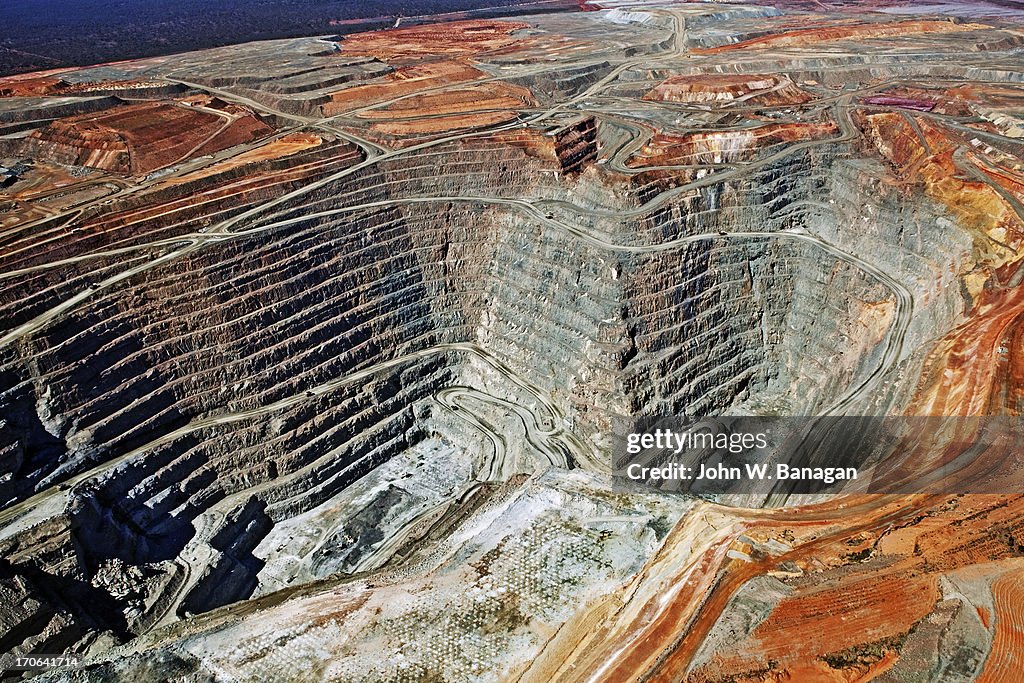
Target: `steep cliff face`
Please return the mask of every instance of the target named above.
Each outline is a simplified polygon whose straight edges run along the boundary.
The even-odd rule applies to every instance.
[[[796,232],[726,238],[719,231],[759,231],[766,202],[741,203],[737,194],[698,193],[688,211],[657,221],[663,234],[707,236],[649,254],[634,254],[570,232],[552,219],[472,197],[560,196],[565,168],[555,146],[550,157],[487,139],[446,147],[435,165],[392,162],[334,181],[222,236],[193,242],[165,266],[157,262],[121,285],[105,286],[96,296],[9,351],[10,411],[40,424],[16,437],[24,462],[5,494],[13,502],[95,467],[90,479],[67,492],[70,523],[62,545],[88,549],[61,562],[70,574],[91,581],[114,560],[143,569],[130,628],[138,630],[172,615],[199,612],[249,595],[260,584],[261,561],[252,553],[272,527],[343,494],[355,480],[426,438],[414,408],[457,380],[506,399],[523,400],[521,389],[505,375],[523,378],[549,401],[576,438],[598,450],[588,460],[606,468],[605,443],[612,415],[709,414],[744,402],[780,412],[815,412],[832,406],[880,362],[875,350],[894,323],[894,295],[875,279]],[[22,298],[11,322],[29,324],[40,314]],[[149,220],[129,230],[144,236],[165,231],[164,220]],[[431,428],[454,443],[459,433],[443,419]],[[798,187],[789,190],[779,210],[801,201]],[[481,363],[462,348],[480,348],[492,361]],[[402,197],[451,197],[402,205]],[[384,497],[378,505],[397,510],[399,499]],[[237,192],[220,200],[226,208],[241,199]],[[489,174],[498,157],[509,172]],[[581,185],[602,181],[592,174],[573,181]],[[367,372],[361,392],[349,380]],[[714,201],[718,211],[696,211]],[[185,571],[178,558],[192,555]]]
[[[950,602],[958,570],[999,573],[1020,555],[1018,501],[807,499],[805,509],[756,510],[611,488],[611,434],[616,416],[1019,411],[1021,176],[1017,143],[988,113],[1018,106],[1019,95],[963,57],[965,44],[989,46],[1011,62],[1017,33],[974,24],[794,16],[742,6],[558,14],[517,24],[485,21],[351,37],[336,52],[315,39],[253,45],[81,72],[98,83],[165,82],[187,90],[161,100],[65,118],[5,140],[3,148],[32,150],[36,164],[20,169],[0,233],[0,542],[1,642],[13,652],[70,650],[95,657],[92,670],[50,675],[65,680],[258,675],[354,680],[664,680],[816,675],[847,678],[896,659],[909,668],[958,614]],[[844,609],[865,628],[848,634],[832,622],[795,655],[777,637]],[[959,625],[971,663],[1007,636],[972,623]],[[875,569],[885,574],[878,597],[843,603],[835,584],[858,596]],[[952,74],[977,76],[976,88],[927,85]],[[973,548],[943,565],[935,560],[959,543]],[[1017,580],[1008,572],[991,594],[1004,597]],[[958,529],[935,539],[935,520]]]

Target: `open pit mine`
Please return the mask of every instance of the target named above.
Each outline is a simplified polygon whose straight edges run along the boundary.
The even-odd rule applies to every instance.
[[[1017,3],[783,2],[768,4],[601,2],[567,10],[400,26],[376,32],[270,41],[0,78],[0,649],[3,681],[250,681],[429,682],[1024,681],[1024,465],[1019,441],[1004,450],[996,485],[981,491],[918,476],[955,471],[964,461],[951,449],[974,418],[1017,419],[1024,407],[1024,19]],[[613,466],[618,419],[735,416],[942,416],[968,420],[899,452],[900,490],[872,490],[865,474],[823,494],[772,485],[751,495],[698,495],[623,484]],[[43,655],[73,655],[74,665],[31,664]]]

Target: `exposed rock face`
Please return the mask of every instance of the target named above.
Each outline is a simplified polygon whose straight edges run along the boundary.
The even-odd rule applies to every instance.
[[[569,123],[549,133],[554,140],[553,150],[562,171],[569,173],[581,170],[586,163],[594,160],[597,156],[597,140],[595,120],[591,117],[581,119],[577,122]]]
[[[561,173],[571,173],[582,170],[585,164],[594,160],[598,152],[597,128],[593,117],[583,117],[561,123],[545,131],[532,130],[501,134],[498,138],[503,142],[522,147],[532,156],[538,157],[555,165]]]
[[[1022,102],[1013,84],[1018,30],[972,23],[803,14],[714,5],[545,15],[521,22],[479,21],[350,36],[336,52],[314,38],[264,43],[67,73],[85,98],[104,84],[162,83],[182,90],[155,102],[79,112],[10,134],[0,148],[29,157],[5,201],[0,241],[0,640],[13,653],[72,651],[90,657],[86,670],[49,672],[42,680],[570,680],[838,679],[937,671],[953,681],[997,674],[1013,664],[1024,502],[1016,496],[869,496],[859,489],[821,500],[772,495],[716,501],[612,488],[610,438],[615,418],[755,414],[1019,414],[1024,177],[1019,144],[1005,120]],[[53,96],[57,83],[19,81]],[[991,50],[980,67],[965,45]]]
[[[715,103],[746,102],[769,105],[786,104],[803,104],[810,100],[811,96],[802,91],[785,76],[768,74],[716,75],[699,74],[695,75],[670,77],[644,96],[644,100],[686,103]]]

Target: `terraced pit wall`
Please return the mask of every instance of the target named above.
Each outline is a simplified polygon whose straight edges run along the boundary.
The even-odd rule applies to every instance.
[[[318,506],[382,463],[434,433],[455,443],[462,437],[422,411],[440,389],[461,384],[522,401],[515,384],[448,344],[475,343],[551,399],[578,438],[600,450],[612,414],[714,413],[741,404],[781,412],[814,412],[828,408],[874,371],[893,321],[893,293],[875,278],[806,239],[788,235],[719,235],[801,228],[854,250],[860,243],[820,205],[823,195],[871,208],[870,230],[894,271],[910,274],[919,294],[938,290],[928,277],[937,258],[900,225],[895,201],[864,205],[856,184],[872,180],[827,151],[797,153],[728,184],[691,192],[635,218],[616,217],[656,198],[666,182],[658,177],[614,178],[591,163],[578,174],[556,180],[555,167],[517,147],[480,139],[432,150],[407,161],[390,160],[338,179],[231,227],[249,233],[212,239],[118,284],[105,287],[62,318],[3,348],[5,453],[36,465],[28,486],[39,489],[93,467],[103,467],[91,483],[74,488],[72,505],[43,528],[10,531],[0,542],[7,581],[29,581],[34,600],[71,602],[76,624],[58,633],[142,632],[171,613],[199,612],[252,594],[262,562],[252,551],[275,524]],[[6,325],[20,325],[87,284],[71,265],[9,285],[4,294]],[[126,244],[142,244],[149,235],[182,236],[199,228],[186,212],[170,233],[160,219],[125,234]],[[548,200],[556,224],[516,207],[472,197]],[[105,593],[102,575],[135,566],[135,592]],[[933,320],[948,320],[959,310],[950,293],[926,305]],[[659,251],[625,250],[699,234],[706,237]],[[23,501],[33,490],[7,481],[3,497]],[[188,564],[177,559],[185,549],[200,554]],[[140,250],[142,260],[174,247]],[[947,248],[963,249],[951,229]],[[356,377],[354,386],[329,384]]]

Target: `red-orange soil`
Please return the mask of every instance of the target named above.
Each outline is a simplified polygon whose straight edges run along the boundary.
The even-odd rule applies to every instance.
[[[519,116],[514,110],[497,111],[451,115],[434,118],[425,118],[416,120],[383,122],[373,124],[370,129],[377,133],[390,136],[402,136],[425,135],[456,131],[494,125],[514,120]]]
[[[528,24],[519,22],[484,20],[468,20],[454,22],[355,34],[346,37],[342,43],[342,53],[353,55],[369,55],[382,59],[410,57],[471,56],[510,46],[522,40],[512,35],[517,31],[528,28]]]
[[[178,236],[206,226],[253,202],[280,195],[332,172],[358,162],[362,157],[354,146],[341,141],[327,142],[319,136],[295,132],[232,158],[179,177],[174,177],[155,183],[140,194],[146,202],[117,202],[111,210],[86,212],[59,241],[51,240],[31,251],[19,249],[15,252],[0,251],[0,267],[10,270],[26,267],[99,249],[111,249]]]
[[[657,134],[626,162],[628,167],[640,169],[651,166],[676,165],[748,160],[759,149],[779,143],[822,138],[836,133],[837,127],[833,122],[800,124],[772,124],[741,130],[690,133],[682,136],[662,133]]]
[[[54,122],[42,130],[33,132],[28,141],[29,149],[61,163],[93,167],[123,174],[141,175],[185,159],[212,153],[268,135],[272,129],[250,113],[232,105],[219,105],[220,115],[204,109],[161,103],[147,103],[120,107],[100,113],[66,118]]]
[[[320,136],[309,133],[291,133],[270,142],[233,157],[182,176],[167,180],[165,185],[174,185],[192,182],[207,177],[218,175],[235,169],[242,168],[264,161],[268,161],[290,156],[321,145],[323,141]]]
[[[438,61],[402,67],[387,75],[383,82],[366,84],[343,89],[333,94],[330,101],[320,108],[325,116],[333,116],[364,107],[419,93],[425,90],[458,84],[486,78],[486,74],[465,62],[464,61]]]
[[[894,665],[913,632],[935,609],[940,599],[939,578],[945,573],[975,567],[984,572],[1013,559],[1024,536],[1024,496],[968,496],[851,496],[808,507],[783,510],[739,511],[708,506],[704,524],[721,529],[696,561],[678,566],[671,560],[677,553],[701,543],[697,522],[677,527],[666,541],[665,550],[648,564],[646,580],[664,587],[641,606],[634,605],[593,628],[595,648],[576,651],[564,680],[589,681],[600,670],[599,680],[630,680],[641,674],[649,681],[865,681]],[[776,574],[788,587],[789,595],[780,600],[747,632],[736,632],[694,668],[691,664],[738,589],[754,577]],[[749,560],[725,558],[723,551],[741,537],[760,543],[776,541],[794,549],[776,554],[756,554]],[[1018,619],[1004,614],[1004,643],[1019,642]],[[1012,609],[1017,598],[1007,590],[995,611]]]
[[[528,89],[498,82],[489,82],[477,85],[430,94],[416,95],[396,102],[385,108],[373,109],[361,113],[360,117],[372,119],[398,119],[480,112],[491,110],[516,110],[538,106],[537,102]]]
[[[1024,612],[1021,608],[1024,603],[1024,568],[1018,568],[1006,572],[992,583],[995,615],[995,634],[989,655],[977,683],[1015,683],[1020,680],[1024,665]]]
[[[37,76],[35,77],[15,77],[0,79],[0,97],[32,97],[45,96],[53,93],[66,84],[58,76]]]
[[[753,48],[771,48],[810,47],[818,44],[846,40],[866,40],[874,38],[889,38],[937,33],[956,33],[991,28],[985,25],[969,23],[961,24],[936,20],[917,20],[892,23],[875,23],[844,26],[834,26],[788,31],[711,48],[697,49],[693,52],[701,54],[714,54],[729,51]]]
[[[920,136],[904,115],[894,112],[867,113],[860,118],[865,136],[892,167],[901,181],[922,188],[927,195],[947,208],[967,230],[976,236],[976,248],[981,262],[988,267],[997,268],[1004,265],[1012,252],[1024,244],[1024,226],[1021,219],[996,188],[987,183],[966,175],[969,170],[958,167],[956,157],[957,149],[972,149],[967,139],[928,117],[915,116],[914,120],[920,130]],[[966,153],[961,163],[971,164],[971,153]],[[979,286],[972,282],[971,291],[976,292]]]

